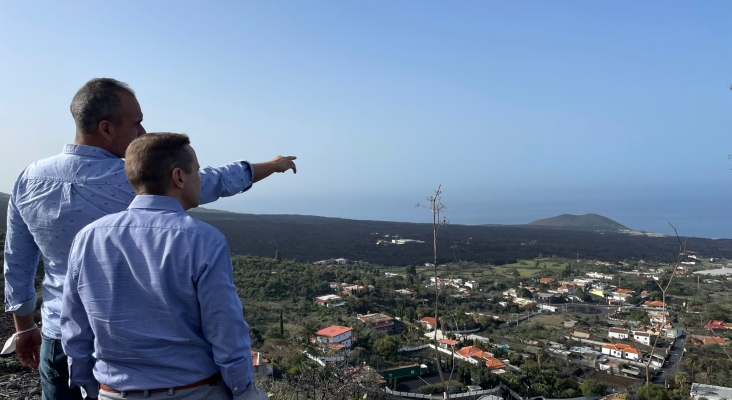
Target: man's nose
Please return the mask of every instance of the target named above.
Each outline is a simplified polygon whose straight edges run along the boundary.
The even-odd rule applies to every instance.
[[[140,124],[140,129],[138,131],[138,137],[146,134],[146,132],[145,128],[141,125]]]

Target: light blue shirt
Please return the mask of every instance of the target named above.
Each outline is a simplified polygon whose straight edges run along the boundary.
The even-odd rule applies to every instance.
[[[81,145],[66,145],[62,154],[33,163],[24,170],[15,183],[8,206],[4,261],[5,289],[5,311],[27,316],[35,309],[37,300],[34,279],[40,255],[43,259],[45,273],[42,287],[42,332],[48,338],[61,339],[59,320],[63,285],[67,270],[68,253],[74,236],[86,225],[104,216],[124,210],[136,196],[124,173],[124,161],[101,148]],[[231,196],[249,189],[252,185],[253,167],[247,162],[239,161],[217,168],[206,167],[198,170],[202,180],[201,195],[201,204],[212,202],[221,197]]]
[[[127,211],[105,217],[83,229],[72,244],[62,304],[61,323],[63,348],[69,360],[70,383],[81,387],[93,398],[98,382],[120,391],[166,388],[188,385],[209,377],[220,371],[224,380],[236,396],[245,391],[253,383],[253,369],[248,326],[243,317],[243,309],[233,282],[231,258],[225,237],[216,229],[187,215],[178,201],[170,196],[137,196]]]

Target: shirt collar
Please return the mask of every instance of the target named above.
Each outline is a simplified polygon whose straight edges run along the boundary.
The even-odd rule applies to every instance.
[[[72,154],[81,155],[100,158],[113,158],[118,159],[120,158],[107,151],[99,147],[86,145],[66,144],[64,148],[63,153],[68,154]]]
[[[179,201],[173,197],[153,195],[137,195],[133,200],[127,209],[148,209],[165,210],[177,212],[183,212],[185,211]]]

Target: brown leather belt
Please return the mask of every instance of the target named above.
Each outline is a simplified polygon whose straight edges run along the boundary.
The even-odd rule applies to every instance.
[[[146,392],[152,393],[173,391],[177,391],[181,390],[188,389],[209,384],[216,384],[221,378],[221,373],[217,373],[210,377],[194,383],[187,385],[171,388],[150,389],[146,390],[128,390],[120,391],[109,387],[109,386],[100,383],[100,389],[108,392],[117,393],[141,393]]]

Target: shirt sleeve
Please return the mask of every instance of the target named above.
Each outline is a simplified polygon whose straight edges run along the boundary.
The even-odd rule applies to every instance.
[[[228,197],[248,190],[252,186],[253,180],[253,167],[248,161],[238,161],[217,168],[209,167],[204,167],[199,169],[199,175],[202,181],[201,189],[200,204],[205,204],[213,202],[222,197]]]
[[[41,253],[27,225],[23,219],[16,204],[19,179],[9,200],[7,214],[7,228],[4,249],[5,307],[5,311],[24,316],[32,313],[35,309],[37,301],[34,280]]]
[[[196,283],[197,296],[201,309],[201,319],[204,337],[211,344],[214,360],[219,367],[224,381],[232,391],[234,396],[238,396],[246,391],[253,383],[253,368],[250,344],[249,327],[243,317],[243,309],[233,281],[232,266],[229,249],[223,237],[220,244],[213,250]]]
[[[93,369],[97,360],[93,357],[95,336],[91,328],[87,314],[78,292],[78,272],[74,261],[77,257],[76,240],[69,256],[69,266],[64,284],[60,321],[63,349],[68,358],[69,382],[69,387],[79,386],[85,392],[88,397],[98,398],[99,384],[93,374]]]

